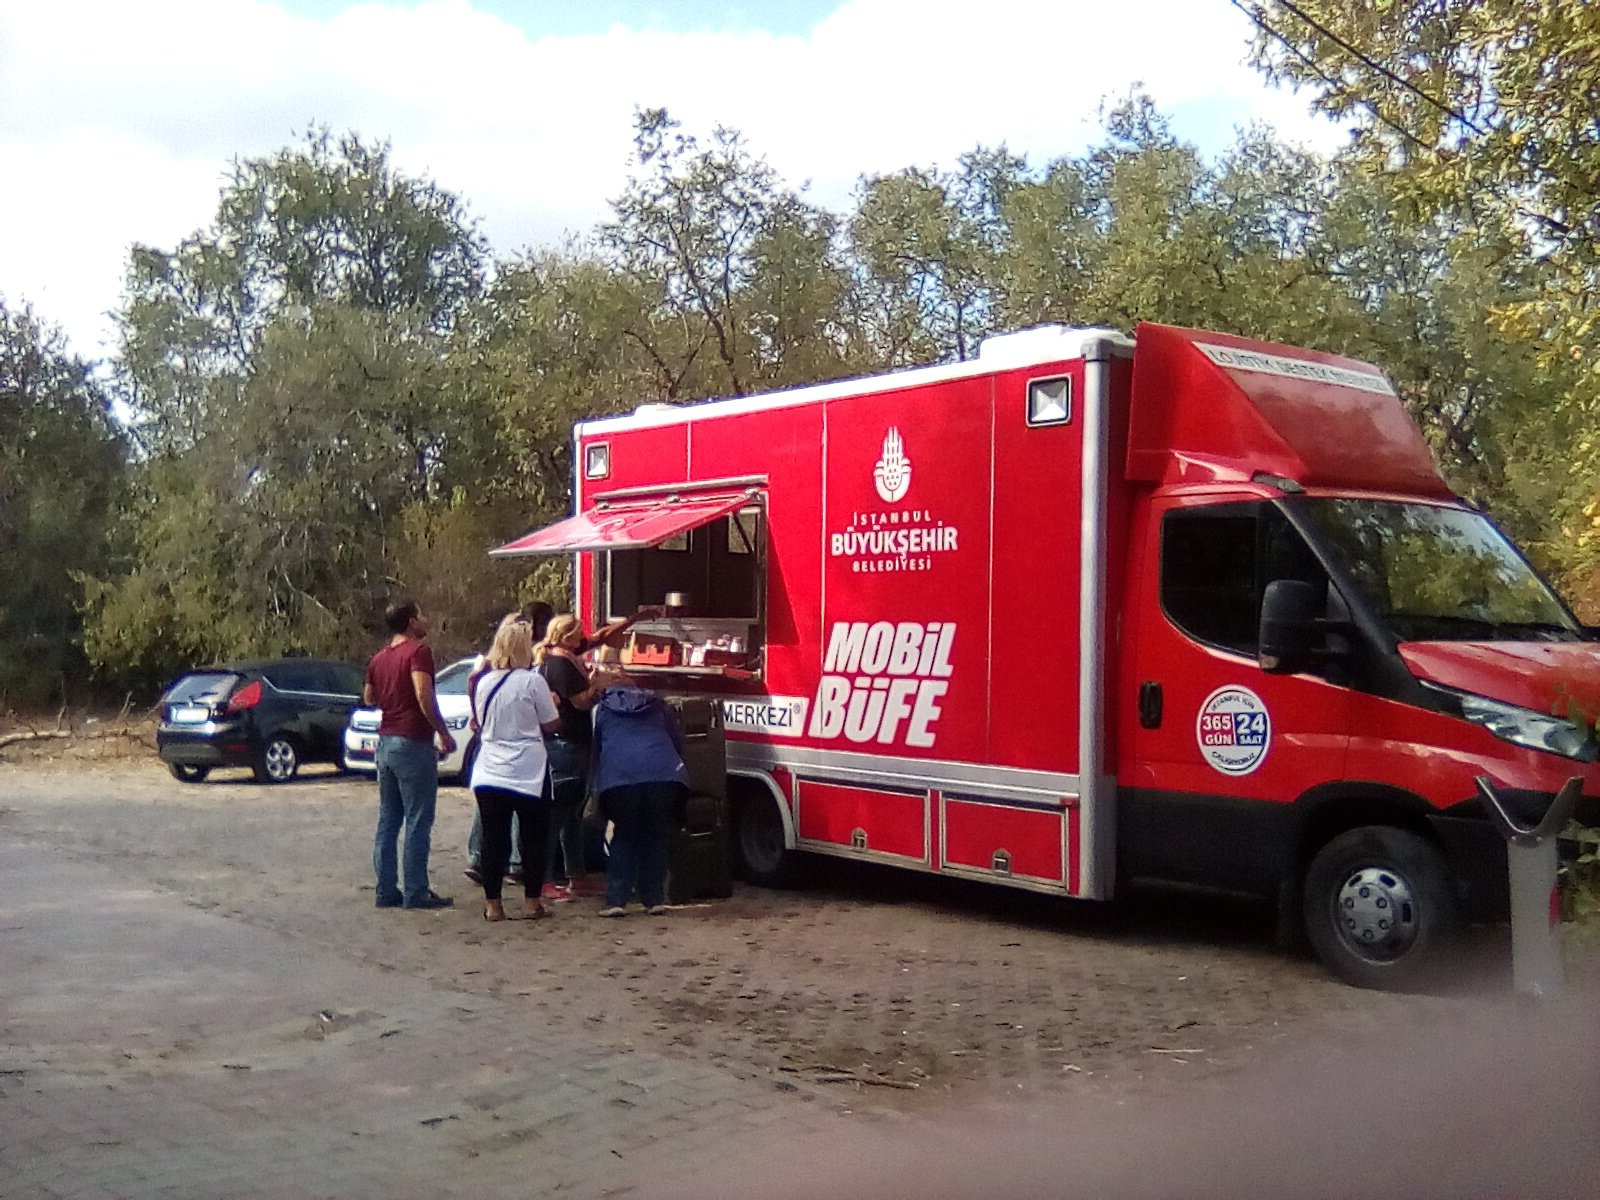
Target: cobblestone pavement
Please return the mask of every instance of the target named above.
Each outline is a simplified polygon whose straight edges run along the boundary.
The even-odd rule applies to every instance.
[[[0,839],[0,1037],[0,1197],[383,1197],[610,1195],[631,1192],[646,1164],[652,1187],[776,1122],[797,1133],[842,1121],[801,1087],[773,1088],[643,1051],[608,1051],[527,1021],[519,1006],[304,949],[281,935],[207,913],[84,864]],[[438,920],[438,914],[395,912],[396,927]]]
[[[1593,1196],[1600,1169],[1600,972],[1590,953],[1564,1002],[1529,1009],[1513,1001],[1492,939],[1486,972],[1435,996],[1376,995],[1339,986],[1311,962],[1272,950],[1270,913],[1220,904],[1073,905],[882,871],[831,869],[798,894],[751,889],[659,919],[598,920],[596,901],[556,905],[554,920],[485,925],[459,874],[471,803],[457,788],[441,792],[433,881],[458,907],[426,914],[373,909],[370,870],[372,786],[320,772],[285,788],[225,779],[179,785],[153,761],[0,764],[0,1200],[40,1197],[737,1197],[1244,1196]]]

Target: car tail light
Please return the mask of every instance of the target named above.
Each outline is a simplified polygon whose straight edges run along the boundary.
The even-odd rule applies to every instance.
[[[262,683],[258,680],[252,682],[233,695],[227,702],[226,709],[227,714],[234,714],[257,706],[261,702],[263,691]]]

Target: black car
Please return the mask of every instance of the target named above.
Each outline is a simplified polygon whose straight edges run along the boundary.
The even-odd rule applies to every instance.
[[[179,677],[163,694],[157,734],[158,754],[180,781],[200,782],[217,766],[249,766],[259,782],[285,782],[293,778],[304,761],[340,762],[343,730],[352,710],[360,705],[365,675],[361,668],[342,662],[301,658],[231,664],[193,670]]]

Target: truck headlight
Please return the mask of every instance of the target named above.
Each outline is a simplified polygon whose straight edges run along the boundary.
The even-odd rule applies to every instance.
[[[1452,692],[1460,703],[1463,717],[1482,726],[1501,739],[1516,745],[1558,754],[1578,761],[1591,762],[1600,756],[1600,749],[1586,727],[1573,721],[1465,692]]]

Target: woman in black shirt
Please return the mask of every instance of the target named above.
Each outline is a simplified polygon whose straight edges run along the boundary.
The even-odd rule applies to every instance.
[[[561,614],[551,619],[544,638],[534,653],[555,700],[561,725],[547,741],[553,790],[552,827],[556,833],[550,852],[559,846],[565,869],[566,885],[554,882],[548,885],[552,899],[564,899],[571,895],[595,894],[586,882],[581,813],[587,788],[592,740],[591,709],[612,681],[602,672],[591,673],[580,657],[593,643],[584,635],[580,621],[573,614]],[[602,629],[600,633],[611,637],[631,624],[632,620]],[[560,875],[552,868],[548,876],[554,880]]]

